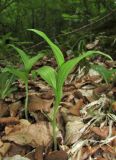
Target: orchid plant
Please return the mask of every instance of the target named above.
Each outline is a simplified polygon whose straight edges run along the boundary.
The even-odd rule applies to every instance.
[[[16,68],[12,66],[8,67],[6,67],[4,71],[6,72],[6,71],[11,73],[18,77],[18,78],[24,82],[25,86],[25,91],[26,95],[25,102],[25,116],[27,120],[28,118],[28,85],[29,75],[32,68],[35,63],[45,55],[43,53],[39,53],[33,57],[31,58],[22,50],[13,45],[9,45],[12,47],[18,52],[20,56],[23,63],[23,68],[21,69]]]
[[[57,45],[56,45],[49,39],[45,33],[34,29],[28,29],[33,32],[40,36],[48,43],[52,50],[58,65],[58,66],[57,70],[49,66],[44,66],[35,71],[33,71],[33,74],[36,74],[40,76],[52,87],[55,97],[53,108],[53,112],[51,117],[50,118],[51,123],[53,130],[53,135],[54,147],[55,151],[57,149],[57,145],[56,134],[57,134],[56,130],[57,126],[57,122],[56,119],[59,108],[59,105],[61,101],[63,94],[63,86],[66,79],[69,74],[72,70],[79,62],[85,58],[95,54],[99,54],[104,56],[110,59],[112,58],[110,56],[99,51],[88,51],[85,53],[84,53],[78,57],[72,59],[67,61],[64,60],[64,58],[63,54]]]

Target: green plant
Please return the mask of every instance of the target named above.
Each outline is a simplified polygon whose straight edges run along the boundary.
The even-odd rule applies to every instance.
[[[18,78],[24,82],[25,86],[26,97],[25,100],[25,116],[27,120],[28,118],[28,84],[29,74],[33,66],[38,60],[44,56],[44,54],[42,53],[40,53],[35,56],[31,58],[22,50],[18,48],[13,45],[9,45],[12,47],[18,52],[24,65],[22,69],[18,69],[12,66],[10,67],[5,68],[5,71],[9,72],[13,74],[18,77]]]
[[[91,67],[95,70],[100,74],[101,74],[101,75],[105,81],[107,83],[111,81],[113,77],[114,79],[116,76],[116,69],[108,69],[102,65],[91,65]]]
[[[53,135],[54,147],[55,151],[57,149],[56,132],[56,128],[57,124],[56,120],[57,112],[58,114],[59,105],[61,101],[63,93],[62,92],[63,85],[67,77],[71,71],[75,66],[77,64],[82,60],[85,58],[90,56],[94,54],[100,54],[106,56],[106,57],[111,59],[111,57],[99,51],[89,51],[80,56],[76,58],[74,58],[66,62],[65,62],[63,54],[59,48],[46,36],[46,34],[40,31],[34,29],[30,29],[30,31],[32,31],[39,35],[40,36],[48,43],[52,50],[56,59],[58,66],[57,71],[55,71],[52,67],[48,66],[44,66],[35,71],[33,71],[33,74],[36,74],[41,76],[52,88],[54,92],[55,98],[53,110],[53,113],[51,117],[50,117],[53,130]]]
[[[18,39],[11,36],[13,35],[10,33],[8,33],[4,35],[0,35],[0,59],[6,59],[6,57],[10,56],[8,57],[12,57],[12,50],[13,49],[9,48],[9,44],[15,44],[16,43]]]
[[[12,92],[16,90],[16,89],[17,88],[12,85],[15,80],[15,79],[14,75],[12,75],[7,72],[3,73],[0,73],[0,99],[2,99],[2,100],[6,97],[10,95]]]

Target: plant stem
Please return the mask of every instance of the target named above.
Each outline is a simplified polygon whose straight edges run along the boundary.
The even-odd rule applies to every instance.
[[[54,115],[52,124],[53,132],[53,140],[54,146],[54,150],[57,150],[57,145],[56,132],[56,124],[57,126],[56,121],[56,115],[55,117]]]
[[[25,85],[26,96],[25,101],[25,116],[28,121],[28,82],[26,82]]]
[[[59,103],[57,99],[58,98],[56,98],[54,106],[54,110],[52,123],[53,133],[53,138],[54,146],[54,150],[57,150],[57,136],[56,138],[57,134],[56,130],[57,124],[56,118],[57,116]]]

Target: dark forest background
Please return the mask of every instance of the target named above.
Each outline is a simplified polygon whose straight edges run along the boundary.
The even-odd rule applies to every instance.
[[[37,29],[43,31],[54,41],[59,45],[64,52],[70,51],[75,52],[75,50],[82,51],[91,48],[93,43],[93,49],[96,44],[96,39],[99,40],[99,45],[98,49],[102,50],[109,54],[115,55],[116,43],[116,0],[0,0],[0,57],[3,58],[5,54],[9,55],[11,51],[7,50],[7,44],[12,43],[27,49],[29,51],[36,51],[40,49],[45,49],[45,44],[36,36],[28,31],[26,29],[32,28]],[[89,48],[87,44],[90,44]]]

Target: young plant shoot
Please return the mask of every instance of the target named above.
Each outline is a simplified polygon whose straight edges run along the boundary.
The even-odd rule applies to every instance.
[[[51,117],[50,116],[51,122],[51,123],[53,130],[53,134],[54,148],[56,151],[57,147],[56,132],[57,124],[56,119],[59,108],[59,105],[61,101],[63,93],[62,91],[64,83],[67,77],[71,71],[75,66],[77,64],[82,60],[85,58],[90,56],[94,54],[100,54],[107,57],[107,58],[111,59],[111,57],[99,51],[89,51],[78,57],[65,62],[63,54],[59,48],[46,36],[46,34],[40,31],[34,29],[30,29],[30,31],[32,31],[39,35],[40,36],[48,43],[52,50],[57,62],[58,66],[57,71],[55,71],[52,67],[48,66],[44,66],[35,71],[34,70],[35,74],[40,75],[52,88],[54,92],[55,97],[53,109],[53,113]]]
[[[9,45],[12,47],[18,52],[20,56],[24,66],[23,69],[18,69],[11,66],[11,67],[4,68],[6,69],[4,70],[13,74],[18,77],[18,78],[24,82],[25,86],[25,91],[26,95],[25,102],[25,116],[27,120],[28,118],[28,84],[29,74],[33,66],[38,60],[44,56],[44,54],[42,53],[40,53],[35,56],[31,58],[22,50],[18,48],[13,45]]]

